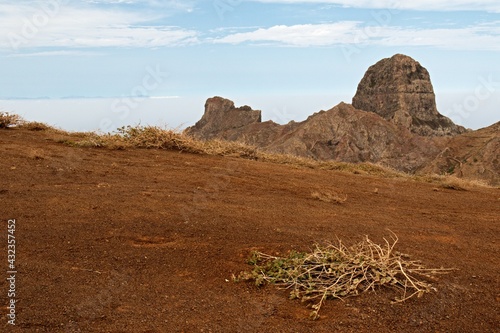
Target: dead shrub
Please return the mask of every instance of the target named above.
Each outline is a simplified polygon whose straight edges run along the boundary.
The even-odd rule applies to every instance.
[[[385,244],[379,245],[370,240],[367,235],[361,242],[348,247],[339,240],[337,245],[330,244],[323,246],[316,244],[311,252],[291,252],[287,257],[279,257],[257,252],[252,253],[248,263],[253,266],[253,270],[240,273],[238,277],[233,276],[233,281],[254,281],[257,286],[261,286],[270,283],[289,290],[291,299],[299,299],[310,304],[313,310],[310,315],[313,320],[319,318],[319,312],[326,299],[342,299],[382,287],[389,287],[400,291],[400,296],[392,302],[403,302],[415,296],[420,297],[426,293],[437,290],[426,280],[434,278],[437,274],[448,273],[452,269],[427,269],[420,262],[409,260],[409,256],[398,252],[394,249],[398,239],[393,233],[390,242],[384,238]]]
[[[0,112],[0,129],[3,129],[11,127],[20,125],[23,121],[21,117],[15,114],[11,114],[7,112]]]
[[[40,122],[26,122],[21,125],[22,128],[32,131],[44,131],[51,130],[52,128],[52,127],[44,123]]]
[[[135,127],[129,126],[118,128],[118,133],[114,134],[103,134],[89,133],[81,140],[70,144],[81,147],[106,147],[112,149],[137,148],[176,150],[189,153],[239,157],[255,159],[257,155],[257,149],[254,147],[237,142],[232,142],[220,140],[210,140],[206,141],[198,140],[177,130],[165,129],[154,126],[139,126]]]

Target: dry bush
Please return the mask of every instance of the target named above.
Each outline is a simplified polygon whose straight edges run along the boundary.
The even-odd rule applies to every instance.
[[[403,177],[406,175],[403,173],[395,170],[389,167],[367,162],[359,163],[336,162],[332,161],[318,161],[319,167],[320,169],[335,170],[345,172],[350,172],[356,174],[362,174],[382,176],[388,178],[396,178]]]
[[[16,127],[24,129],[31,131],[50,131],[51,133],[58,134],[70,135],[70,133],[53,127],[41,122],[33,121],[28,121],[24,120],[21,116],[15,114],[11,114],[7,112],[0,112],[0,128]]]
[[[419,175],[411,177],[415,180],[429,183],[434,184],[441,188],[460,191],[467,191],[473,188],[480,187],[485,187],[489,188],[492,187],[480,180],[460,178],[452,175]]]
[[[40,122],[25,122],[20,126],[23,128],[32,131],[46,131],[54,129],[50,126],[44,123]]]
[[[256,148],[241,143],[218,140],[201,141],[176,130],[165,129],[154,126],[140,126],[134,127],[128,126],[118,129],[118,134],[102,134],[90,133],[84,136],[82,140],[70,143],[72,145],[82,147],[105,147],[113,149],[136,148],[159,149],[176,150],[190,153],[241,157],[254,159],[256,156]]]
[[[153,126],[139,127],[129,127],[120,129],[120,134],[114,138],[118,138],[133,147],[177,150],[191,153],[215,155],[228,156],[236,156],[240,157],[253,158],[256,153],[256,148],[236,142],[231,142],[219,140],[215,140],[201,141],[176,130],[168,130]]]
[[[451,271],[451,269],[427,269],[419,262],[409,260],[409,257],[394,250],[398,238],[393,234],[390,242],[384,238],[385,244],[379,245],[371,241],[367,236],[360,242],[348,247],[339,240],[337,245],[332,244],[324,246],[316,245],[311,252],[292,252],[286,257],[278,257],[258,252],[252,253],[249,263],[255,267],[252,271],[240,273],[239,277],[233,277],[235,281],[254,281],[258,287],[268,283],[272,283],[289,290],[291,300],[296,298],[309,303],[313,302],[311,316],[312,320],[318,318],[321,307],[327,299],[342,299],[382,287],[390,287],[400,291],[400,296],[393,302],[403,302],[415,296],[419,297],[428,292],[437,290],[427,281],[437,275]]]
[[[472,188],[477,187],[490,187],[485,183],[479,180],[467,179],[460,178],[450,175],[445,176],[440,177],[439,185],[443,188],[462,191],[466,191]]]
[[[20,125],[23,121],[21,117],[15,114],[11,114],[7,112],[0,112],[0,129],[5,128],[7,128]]]
[[[122,140],[132,147],[147,148],[166,149],[187,151],[197,153],[199,152],[195,144],[192,139],[175,130],[168,130],[153,126],[149,126],[143,127],[139,126],[135,127],[127,126],[119,129],[119,134],[113,137],[115,139]]]
[[[87,133],[78,136],[82,140],[74,141],[63,139],[59,142],[75,147],[90,148],[98,148],[109,147],[115,149],[119,149],[118,143],[114,141],[114,140],[110,138],[113,135],[102,135],[94,133]]]
[[[345,194],[340,194],[334,191],[315,191],[311,193],[311,196],[315,199],[325,202],[338,204],[342,204],[347,201],[347,195]]]

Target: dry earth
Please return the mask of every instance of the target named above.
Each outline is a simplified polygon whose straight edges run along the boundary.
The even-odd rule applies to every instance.
[[[131,149],[122,151],[71,147],[58,143],[59,135],[12,129],[0,131],[0,191],[2,228],[1,235],[1,270],[7,272],[7,219],[16,219],[16,326],[7,324],[8,283],[4,277],[0,283],[2,299],[2,332],[312,332],[498,332],[500,291],[500,190],[491,188],[474,188],[467,191],[449,190],[414,181],[299,168],[255,161],[222,157],[193,155],[170,151]],[[308,320],[309,310],[299,301],[287,299],[288,292],[269,286],[260,289],[249,283],[233,283],[230,275],[250,268],[245,261],[251,250],[284,254],[291,250],[306,250],[316,242],[341,240],[356,242],[366,235],[379,244],[388,233],[388,228],[399,236],[398,249],[432,267],[453,267],[457,270],[432,282],[439,291],[399,304],[391,304],[392,290],[366,293],[358,297],[327,302],[318,321]],[[310,194],[316,190],[343,192],[348,200],[342,206],[316,200]]]

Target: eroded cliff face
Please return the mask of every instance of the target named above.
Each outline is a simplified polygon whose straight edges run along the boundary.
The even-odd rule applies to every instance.
[[[420,63],[405,55],[397,54],[390,58],[383,59],[368,69],[358,86],[356,94],[353,98],[352,104],[355,108],[376,113],[385,119],[422,136],[450,136],[465,133],[466,129],[453,123],[450,119],[440,114],[436,108],[435,96],[429,73]]]

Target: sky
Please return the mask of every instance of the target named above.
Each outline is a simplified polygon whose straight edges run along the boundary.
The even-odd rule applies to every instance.
[[[237,105],[248,105],[263,111],[263,119],[284,123],[293,120],[300,121],[315,112],[329,109],[343,100],[349,104],[366,69],[381,59],[400,53],[411,56],[429,70],[436,95],[439,111],[459,124],[475,129],[500,121],[500,0],[467,1],[422,0],[412,2],[389,0],[205,0],[43,0],[2,0],[0,4],[0,111],[16,112],[29,120],[43,121],[70,130],[110,130],[123,125],[150,124],[181,128],[193,124],[202,116],[205,99],[214,96],[229,98]]]

